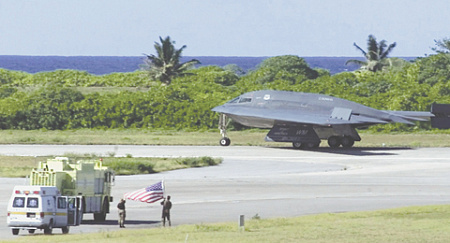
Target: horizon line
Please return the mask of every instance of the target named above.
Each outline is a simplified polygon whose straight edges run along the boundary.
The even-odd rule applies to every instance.
[[[0,57],[144,57],[145,59],[145,56],[133,56],[113,55],[0,55]],[[183,56],[180,58],[199,57],[214,57],[235,58],[268,58],[282,56],[290,56],[288,55],[266,56],[212,56],[200,55],[196,56],[191,55],[187,56]],[[297,56],[303,58],[323,57],[336,58],[365,58],[361,56],[304,56],[296,55],[292,54],[292,56]],[[392,56],[389,58],[414,58],[425,57],[427,56]]]

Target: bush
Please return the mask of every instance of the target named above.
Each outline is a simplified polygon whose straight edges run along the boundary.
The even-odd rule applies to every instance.
[[[185,158],[180,160],[179,163],[180,163],[189,167],[199,167],[216,165],[221,163],[222,161],[222,159],[214,159],[210,157],[201,157],[199,158]]]
[[[134,158],[130,157],[116,158],[117,157],[111,158],[104,158],[103,165],[108,167],[114,170],[117,175],[149,174],[156,173],[162,171],[185,168],[196,167],[201,167],[215,165],[222,163],[222,159],[214,159],[209,157],[193,158],[173,159],[149,158]]]
[[[150,162],[136,162],[132,160],[128,159],[118,158],[116,158],[111,161],[105,162],[104,165],[114,170],[117,175],[125,175],[146,174],[151,174],[156,172],[153,169],[153,164]]]
[[[60,70],[31,74],[0,69],[0,129],[46,129],[50,130],[86,128],[137,128],[191,130],[205,130],[217,128],[218,116],[211,109],[246,92],[265,89],[282,90],[326,94],[346,99],[378,109],[387,110],[408,110],[429,111],[431,103],[450,103],[450,85],[448,81],[450,77],[450,54],[439,54],[419,59],[414,63],[406,65],[399,65],[387,71],[379,72],[345,72],[331,76],[323,70],[312,70],[302,58],[295,56],[282,56],[265,59],[258,69],[239,77],[235,71],[214,66],[201,67],[190,71],[193,75],[173,79],[171,86],[163,86],[150,82],[142,71],[127,73],[116,73],[100,76],[92,75],[86,72],[73,70]],[[82,93],[72,87],[121,87],[112,91],[95,91],[99,89],[90,88],[89,92]],[[400,131],[405,130],[405,125],[388,128]],[[232,123],[230,128],[242,129],[243,127]],[[141,87],[132,91],[123,87]],[[420,125],[420,129],[429,129],[429,126]]]

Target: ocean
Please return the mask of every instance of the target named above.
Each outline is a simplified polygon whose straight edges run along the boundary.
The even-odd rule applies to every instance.
[[[63,69],[71,69],[84,71],[96,75],[102,75],[117,72],[132,72],[138,70],[143,63],[145,56],[138,57],[136,56],[26,56],[0,55],[0,68],[11,70],[22,71],[29,73],[33,73]],[[181,61],[184,62],[195,58],[201,62],[200,66],[206,66],[213,65],[221,67],[231,64],[235,64],[242,68],[246,72],[257,68],[260,63],[268,57],[234,57],[193,56],[189,57],[183,57]],[[359,68],[357,65],[345,65],[346,60],[355,59],[364,60],[360,57],[303,57],[308,64],[313,68],[321,68],[329,70],[331,74],[334,74],[347,71],[353,71]]]

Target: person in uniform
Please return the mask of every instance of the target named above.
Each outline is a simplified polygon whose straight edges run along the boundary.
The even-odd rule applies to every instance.
[[[171,226],[170,213],[170,209],[171,211],[172,204],[170,200],[171,197],[170,196],[166,196],[168,197],[162,201],[161,204],[162,206],[163,204],[162,217],[162,224],[165,228],[165,226],[166,218],[170,227]]]
[[[125,208],[125,202],[127,202],[123,199],[121,199],[117,206],[119,215],[119,221],[118,221],[120,228],[125,228],[124,224],[125,222],[126,213]]]

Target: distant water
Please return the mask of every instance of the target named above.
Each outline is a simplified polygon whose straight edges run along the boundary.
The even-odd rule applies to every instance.
[[[102,75],[117,72],[132,72],[138,70],[144,62],[144,56],[140,57],[94,56],[18,56],[0,55],[0,68],[11,70],[23,71],[29,73],[34,73],[46,71],[51,71],[61,69],[70,69],[86,71],[91,74]],[[221,57],[199,56],[197,57],[183,57],[181,61],[184,62],[192,59],[196,59],[200,61],[202,66],[215,65],[221,67],[231,64],[236,64],[245,71],[256,69],[261,62],[268,57]],[[359,57],[303,57],[308,64],[313,68],[321,68],[329,70],[331,74],[334,74],[346,71],[352,71],[357,69],[358,65],[345,65],[346,60],[355,59],[364,60]]]

